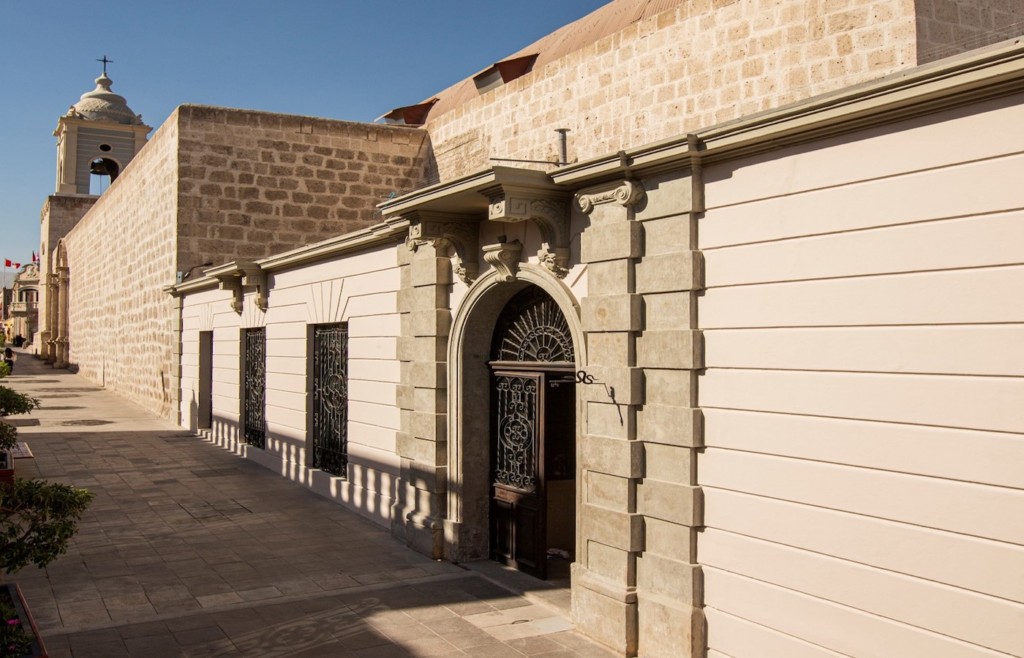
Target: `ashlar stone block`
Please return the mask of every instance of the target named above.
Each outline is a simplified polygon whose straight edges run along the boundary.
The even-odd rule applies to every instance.
[[[652,293],[697,290],[703,288],[703,258],[700,251],[681,251],[665,254],[646,256],[638,261],[635,266],[635,291],[639,293]]]
[[[594,541],[587,541],[587,570],[625,588],[631,586],[636,582],[636,562],[630,552],[622,549],[613,547]]]
[[[616,331],[639,331],[642,326],[642,299],[639,295],[627,294],[615,295],[589,296],[582,300],[582,316],[581,320],[585,331],[599,331],[603,332]]]
[[[647,551],[636,559],[637,585],[641,590],[670,598],[681,603],[693,606],[703,604],[703,575],[700,566]]]
[[[579,516],[580,531],[583,541],[591,541],[599,543],[626,551],[644,551],[644,535],[643,516],[637,513],[629,513],[612,510],[584,503],[581,508]]]
[[[581,458],[583,468],[601,473],[627,478],[643,477],[643,446],[642,442],[589,434],[582,437]]]
[[[600,366],[619,366],[633,364],[635,360],[635,334],[628,332],[609,332],[605,333],[591,332],[586,335],[588,364]]]
[[[408,379],[403,379],[403,383],[407,383],[418,388],[446,388],[447,367],[445,363],[441,362],[431,362],[410,362],[407,366],[403,362],[403,368],[408,368]]]
[[[446,390],[442,388],[414,388],[413,401],[412,410],[433,413],[442,413],[446,411],[447,407],[447,399]]]
[[[701,331],[684,329],[685,330],[670,330],[646,331],[637,338],[637,365],[642,367],[663,368],[698,369],[703,367],[703,339]]]
[[[408,432],[399,432],[397,436],[396,449],[401,457],[423,463],[428,465],[440,467],[447,463],[447,445],[445,441],[428,440],[416,437]]]
[[[700,409],[666,405],[654,405],[648,404],[636,412],[637,424],[637,437],[643,441],[695,448],[703,447],[703,417]]]
[[[642,223],[644,234],[643,254],[644,258],[664,254],[669,254],[696,249],[694,222],[689,216],[676,216],[649,220]]]
[[[643,227],[638,223],[630,221],[623,221],[607,224],[592,226],[583,233],[581,244],[581,260],[586,263],[640,257],[643,246]]]
[[[447,418],[446,414],[431,413],[418,411],[414,411],[411,416],[410,432],[416,437],[434,441],[441,440],[443,441],[446,435],[447,427]]]
[[[637,408],[629,405],[593,402],[586,402],[586,431],[588,435],[601,436],[616,439],[634,439],[636,435],[636,422]]]
[[[633,262],[629,259],[617,259],[590,263],[587,267],[587,285],[588,295],[603,295],[622,294],[635,292],[634,287],[634,271]]]
[[[447,336],[449,332],[452,319],[450,311],[443,309],[429,310],[415,311],[408,314],[410,317],[410,335],[415,336]]]
[[[636,655],[636,642],[638,629],[637,606],[635,602],[612,597],[586,584],[582,583],[572,588],[572,602],[573,620],[579,629],[587,635],[613,648],[622,655]],[[580,581],[574,577],[574,584]]]
[[[703,494],[701,488],[650,479],[646,479],[637,484],[637,511],[646,516],[691,527],[702,526],[703,508]]]
[[[702,609],[651,594],[638,595],[638,654],[648,658],[697,658],[704,654],[704,619]]]
[[[624,511],[635,509],[635,487],[632,486],[629,478],[620,476],[606,474],[595,471],[585,471],[584,502],[611,509],[618,509]]]
[[[407,459],[403,459],[401,465],[401,479],[411,487],[436,493],[444,493],[447,489],[447,467],[430,465],[424,462]]]
[[[674,171],[668,173],[643,179],[642,184],[646,192],[645,197],[635,207],[635,219],[641,221],[676,215],[687,214],[694,211],[693,202],[693,190],[694,180],[688,171]]]
[[[689,485],[695,482],[695,452],[692,448],[648,442],[644,441],[645,464],[644,468],[645,478],[684,485]]]
[[[697,531],[693,528],[653,517],[646,517],[644,522],[645,536],[645,554],[654,554],[673,557],[680,560],[692,563],[696,562]]]
[[[692,328],[694,324],[693,320],[696,316],[696,294],[692,292],[671,292],[667,293],[648,293],[643,295],[645,331]]]
[[[424,286],[440,284],[445,285],[452,283],[452,268],[450,259],[429,256],[414,258],[410,264],[410,285],[415,286]]]
[[[696,384],[697,372],[690,370],[675,370],[644,368],[644,400],[647,405],[662,405],[688,407],[696,406]]]
[[[611,403],[627,405],[643,404],[643,370],[639,368],[604,366],[593,365],[587,367],[586,372],[595,381],[591,384],[577,384],[577,393],[582,400],[606,403]]]

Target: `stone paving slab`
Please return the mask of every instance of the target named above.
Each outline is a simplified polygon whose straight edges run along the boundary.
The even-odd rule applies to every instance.
[[[21,585],[53,658],[82,658],[216,656],[294,656],[384,658],[393,656],[594,657],[615,655],[573,631],[563,609],[568,593],[515,573],[503,582],[497,564],[474,570],[429,559],[398,544],[385,529],[252,462],[229,453],[68,372],[55,370],[25,354],[17,362],[17,373],[0,383],[39,398],[43,406],[19,425],[20,439],[27,442],[36,457],[15,462],[19,477],[41,477],[90,489],[96,496],[68,552],[43,571],[30,567],[6,578]]]

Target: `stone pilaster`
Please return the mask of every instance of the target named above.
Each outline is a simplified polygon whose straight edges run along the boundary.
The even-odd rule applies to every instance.
[[[53,364],[56,359],[57,320],[58,290],[58,278],[56,274],[47,274],[45,283],[47,291],[45,301],[45,314],[43,320],[44,330],[41,334],[42,358],[48,363]]]
[[[644,196],[641,186],[631,181],[620,181],[583,191],[575,197],[578,206],[591,217],[591,225],[582,236],[582,259],[588,266],[588,295],[582,301],[582,323],[587,342],[587,373],[603,386],[579,386],[585,421],[581,448],[581,502],[579,512],[579,555],[574,567],[573,617],[583,631],[630,656],[636,654],[638,633],[637,562],[644,548],[643,519],[638,506],[638,487],[643,479],[643,444],[637,440],[637,413],[643,406],[642,372],[637,369],[637,340],[643,329],[642,297],[635,290],[636,261],[643,253],[643,228],[634,218],[633,205]]]
[[[399,358],[401,362],[401,381],[398,391],[398,404],[401,411],[401,426],[397,448],[401,461],[400,476],[392,518],[392,533],[416,550],[435,558],[443,557],[443,521],[445,513],[447,478],[447,410],[446,349],[451,320],[449,308],[449,292],[452,279],[452,262],[440,249],[448,246],[439,238],[432,239],[421,230],[418,238],[399,248],[403,262],[399,300],[401,319],[401,336],[399,340]]]
[[[645,310],[644,325],[636,340],[636,366],[643,371],[644,403],[638,411],[636,437],[641,446],[643,475],[636,488],[637,511],[644,519],[644,553],[637,558],[638,654],[649,657],[702,657],[704,649],[703,580],[696,553],[697,531],[703,524],[703,497],[696,478],[697,451],[703,444],[702,417],[697,406],[697,373],[703,366],[703,343],[696,316],[696,297],[703,284],[703,260],[696,243],[696,223],[704,202],[699,162],[689,170],[667,173],[644,181],[649,194],[634,216],[643,233],[642,256],[635,265],[635,291],[642,297]]]
[[[69,273],[67,267],[57,267],[58,290],[57,299],[57,334],[54,340],[55,347],[54,367],[64,368],[69,365],[69,293]]]

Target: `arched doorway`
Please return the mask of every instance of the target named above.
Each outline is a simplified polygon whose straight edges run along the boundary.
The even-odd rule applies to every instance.
[[[575,475],[576,471],[575,352],[568,323],[553,299],[539,288],[530,285],[509,299],[495,325],[489,364],[491,371],[490,492],[490,557],[540,578],[568,576],[568,565],[575,551]]]
[[[576,468],[577,430],[581,423],[574,374],[586,361],[578,304],[568,286],[540,267],[523,264],[515,281],[501,281],[493,271],[480,276],[457,307],[450,335],[448,358],[449,403],[447,505],[445,524],[445,557],[455,562],[494,558],[541,577],[558,578],[568,574],[569,563],[578,551],[575,522],[579,497]],[[530,399],[533,427],[543,432],[542,442],[532,446],[534,478],[543,482],[535,492],[495,480],[499,456],[497,449],[499,427],[515,430],[514,416],[500,420],[500,395],[505,395],[507,404],[516,404],[512,396],[525,394],[517,388],[530,380],[537,389],[536,399]],[[530,332],[535,343],[541,342],[536,350],[530,347]],[[548,549],[557,549],[549,561],[546,556]]]

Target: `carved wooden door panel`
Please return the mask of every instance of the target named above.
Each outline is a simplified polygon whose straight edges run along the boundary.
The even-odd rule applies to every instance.
[[[494,426],[492,430],[492,452],[491,548],[492,558],[541,578],[546,576],[544,473],[544,407],[545,375],[541,373],[496,370],[493,374]]]

